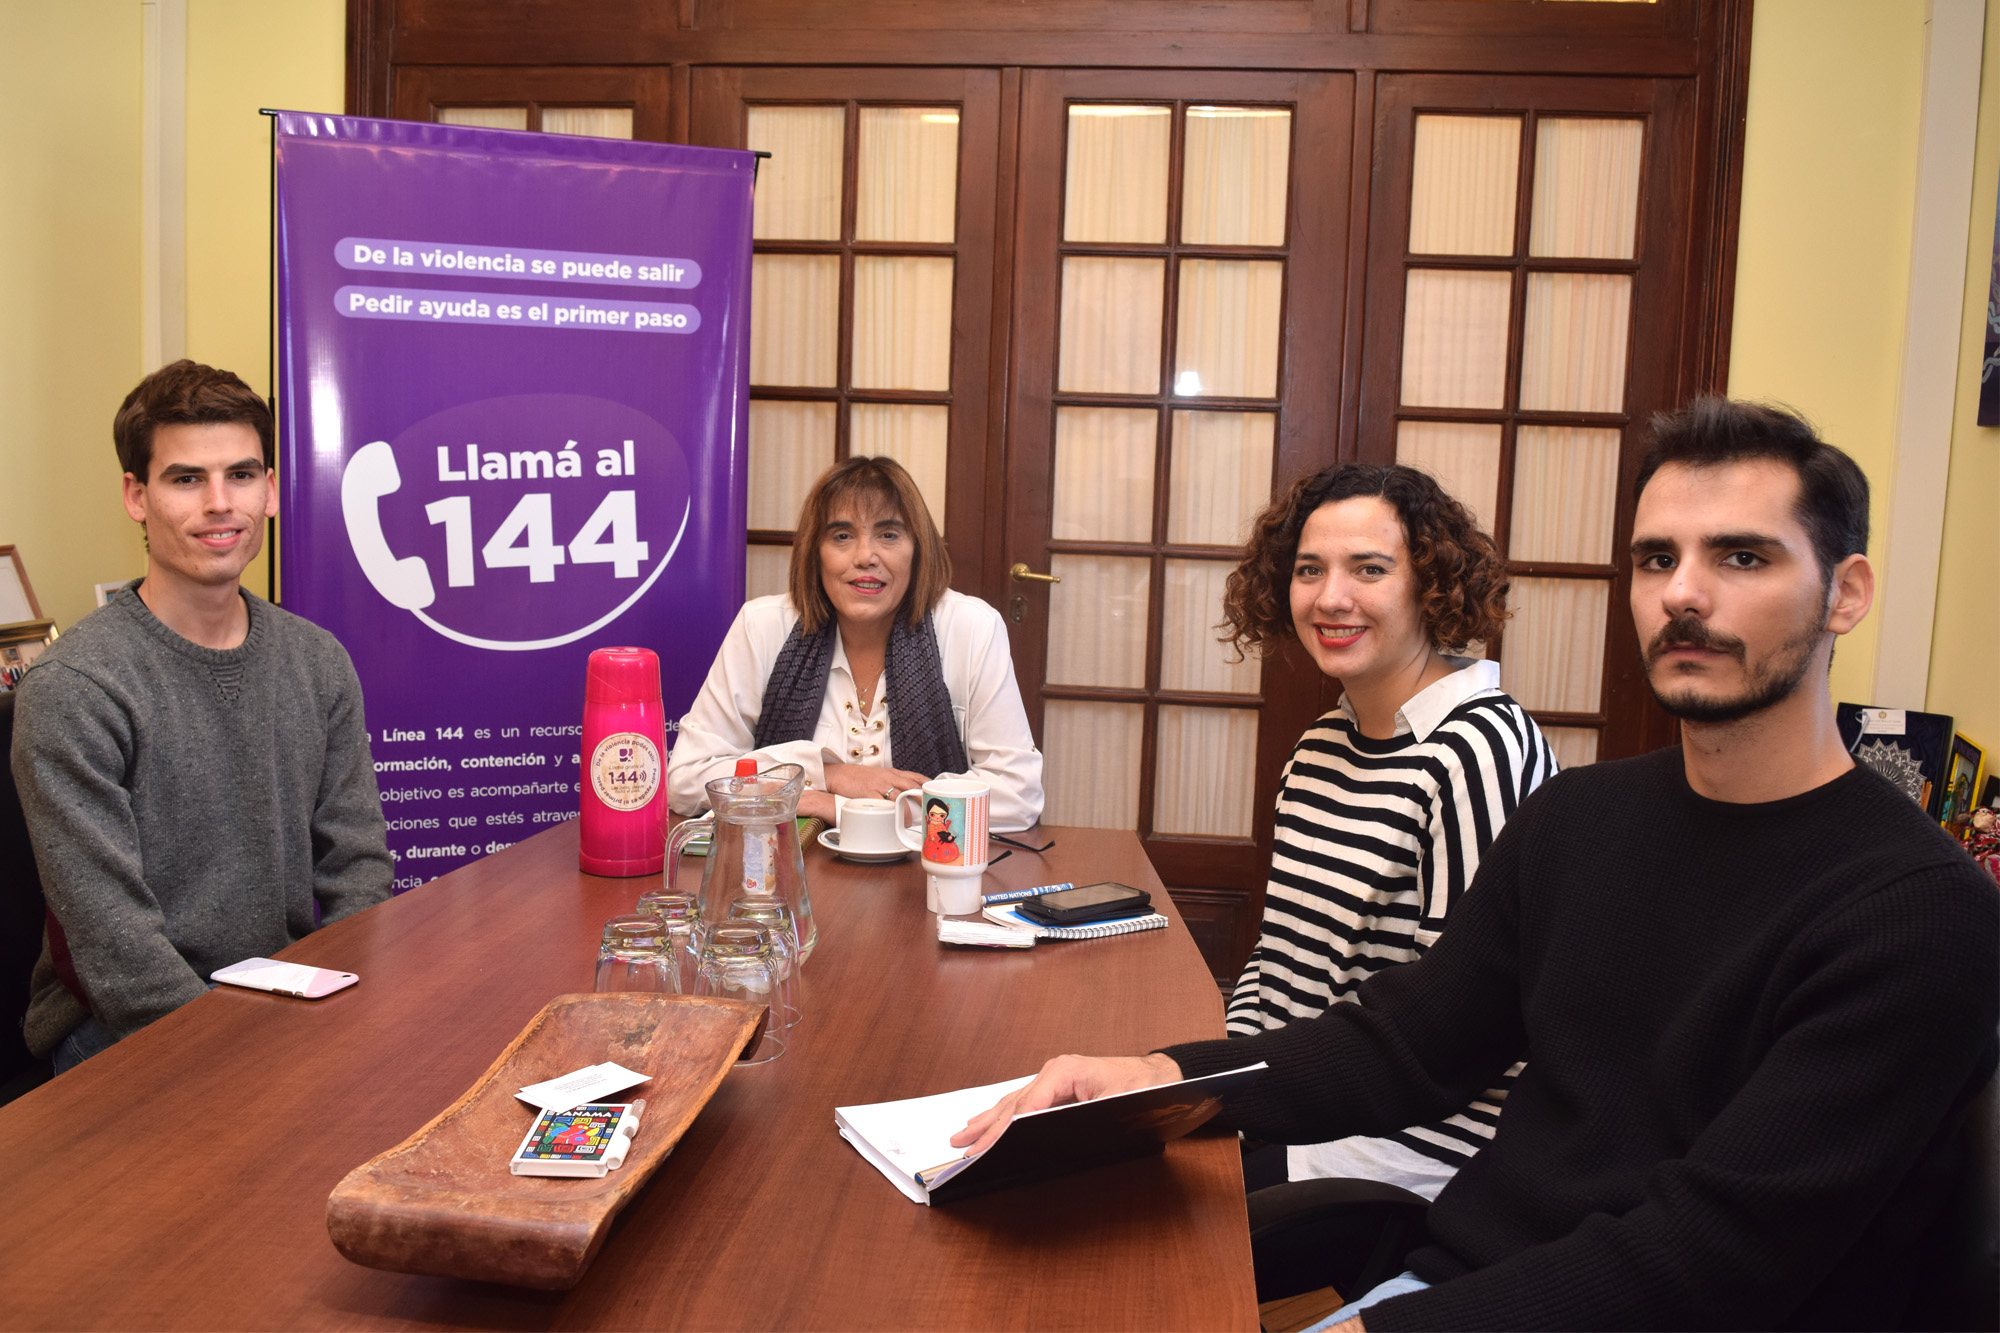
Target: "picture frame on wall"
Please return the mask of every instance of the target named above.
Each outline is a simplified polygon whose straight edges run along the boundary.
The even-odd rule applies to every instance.
[[[1983,765],[1983,750],[1963,734],[1955,733],[1942,796],[1940,822],[1950,833],[1962,837],[1970,822]]]
[[[26,573],[24,562],[16,546],[0,544],[0,626],[41,620],[42,612]]]
[[[12,690],[32,664],[59,635],[52,619],[37,619],[0,626],[0,691]]]
[[[1904,792],[1931,817],[1942,821],[1946,769],[1953,755],[1954,725],[1953,717],[1911,710],[1885,708],[1842,702],[1836,707],[1836,720],[1843,744],[1855,758]]]

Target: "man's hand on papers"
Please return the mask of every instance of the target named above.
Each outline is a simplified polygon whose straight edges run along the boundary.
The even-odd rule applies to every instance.
[[[984,1151],[1000,1136],[1013,1116],[1075,1101],[1084,1101],[1178,1081],[1183,1077],[1178,1065],[1166,1055],[1157,1053],[1141,1057],[1087,1057],[1065,1054],[1047,1062],[1034,1080],[970,1120],[950,1141],[953,1146],[965,1148],[968,1156]]]

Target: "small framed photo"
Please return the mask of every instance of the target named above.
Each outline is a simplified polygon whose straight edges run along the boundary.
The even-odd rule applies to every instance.
[[[1956,836],[1962,837],[1970,822],[1983,764],[1983,750],[1962,734],[1954,733],[1940,816],[1942,825]]]
[[[1841,702],[1835,711],[1842,742],[1857,762],[1868,767],[1905,792],[1926,814],[1942,823],[1946,773],[1953,754],[1954,722],[1951,716]]]
[[[0,545],[0,626],[40,620],[42,613],[25,571],[25,567],[17,548],[11,545]]]
[[[50,643],[58,637],[53,620],[36,619],[17,623],[0,625],[0,690],[11,690]]]

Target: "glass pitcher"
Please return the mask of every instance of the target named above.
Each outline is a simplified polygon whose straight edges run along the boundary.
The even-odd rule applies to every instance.
[[[805,878],[796,822],[798,802],[805,788],[805,770],[798,764],[780,764],[758,774],[723,778],[705,784],[713,818],[685,821],[675,828],[667,846],[666,885],[674,885],[682,848],[692,838],[713,831],[701,886],[701,916],[706,927],[729,920],[732,904],[744,897],[777,897],[789,907],[797,930],[801,963],[810,956],[817,943],[817,931]]]

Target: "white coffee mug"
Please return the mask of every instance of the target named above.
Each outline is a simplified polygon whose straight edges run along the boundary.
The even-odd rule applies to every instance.
[[[841,851],[859,854],[886,854],[903,850],[896,832],[896,810],[892,801],[876,798],[852,798],[842,802],[839,816],[838,839]]]
[[[902,791],[896,798],[895,831],[905,848],[920,852],[927,875],[927,903],[931,911],[950,916],[976,913],[981,905],[981,881],[988,862],[988,810],[990,791],[988,784],[973,779],[941,778],[927,782],[919,789]]]

